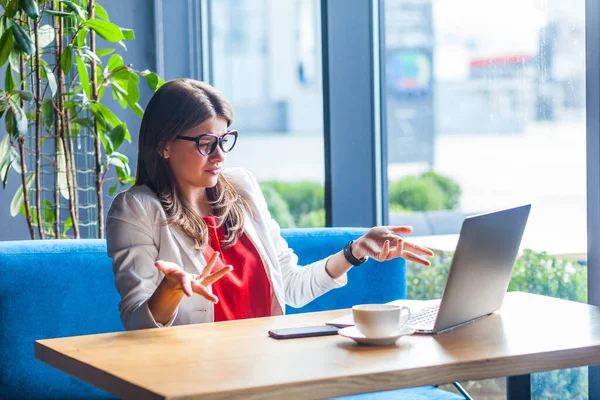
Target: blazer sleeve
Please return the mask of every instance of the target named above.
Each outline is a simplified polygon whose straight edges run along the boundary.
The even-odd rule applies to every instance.
[[[148,307],[148,300],[155,290],[162,279],[163,275],[154,265],[158,255],[158,248],[154,238],[153,222],[147,213],[139,199],[131,193],[125,192],[120,194],[114,199],[108,214],[106,229],[108,255],[113,259],[113,271],[115,275],[115,285],[121,297],[119,308],[121,319],[125,329],[130,330],[170,326],[178,313],[165,325],[156,322],[153,317]]]
[[[257,180],[251,172],[245,170],[251,183],[250,196],[259,213],[260,217],[267,226],[271,241],[276,251],[285,289],[285,299],[287,304],[295,308],[300,308],[320,296],[335,288],[344,287],[347,282],[347,273],[336,279],[330,277],[325,268],[329,257],[304,266],[299,266],[297,256],[281,235],[279,224],[271,216],[265,199]]]

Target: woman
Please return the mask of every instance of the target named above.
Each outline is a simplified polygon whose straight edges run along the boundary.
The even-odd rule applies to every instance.
[[[346,271],[370,257],[380,261],[401,257],[426,265],[430,264],[422,255],[432,256],[432,251],[406,242],[398,235],[412,232],[410,227],[376,227],[338,253],[304,267],[297,266],[297,258],[280,234],[279,226],[271,217],[256,179],[245,169],[223,170],[225,154],[234,148],[238,133],[229,129],[233,119],[231,105],[208,84],[188,79],[169,81],[154,94],[145,111],[140,130],[136,182],[134,186],[114,199],[107,218],[107,241],[109,254],[113,259],[116,286],[122,298],[119,308],[124,326],[127,330],[284,314],[286,304],[299,308],[327,291],[346,285]]]

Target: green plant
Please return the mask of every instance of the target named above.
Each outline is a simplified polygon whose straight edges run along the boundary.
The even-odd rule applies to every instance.
[[[397,211],[423,211],[448,210],[457,208],[459,204],[461,192],[460,186],[453,180],[449,177],[437,174],[432,169],[418,176],[407,176],[398,181],[391,183],[389,187],[389,193],[390,209]]]
[[[263,191],[275,191],[287,205],[293,220],[293,225],[300,227],[325,226],[324,209],[324,188],[321,183],[310,181],[302,181],[298,182],[288,181],[261,181],[260,185]],[[277,222],[281,223],[276,217]]]
[[[303,228],[316,227],[324,227],[326,223],[326,218],[325,211],[323,208],[316,210],[302,216],[297,226]]]
[[[517,259],[515,264],[508,291],[522,291],[582,302],[587,302],[587,268],[572,260],[566,260],[551,256],[544,252],[535,252],[526,248]],[[587,368],[576,368],[565,370],[551,371],[532,375],[532,393],[535,398],[554,399],[572,399],[587,398]],[[425,268],[409,262],[406,268],[407,296],[410,299],[433,299],[441,297],[449,270],[452,254],[446,254],[445,256],[433,258],[431,268]]]
[[[295,224],[292,215],[291,215],[287,204],[275,189],[269,186],[265,186],[262,190],[264,196],[268,206],[268,209],[272,217],[277,221],[281,228],[294,228]]]
[[[119,185],[130,185],[133,181],[128,158],[117,150],[126,141],[131,142],[131,135],[126,125],[102,102],[107,88],[122,107],[142,117],[143,111],[138,102],[140,75],[154,91],[164,83],[154,72],[135,70],[110,48],[96,49],[96,34],[110,43],[118,43],[125,49],[124,41],[134,39],[134,32],[111,23],[108,14],[95,0],[0,0],[3,11],[0,17],[0,66],[6,65],[4,86],[0,91],[0,114],[5,116],[6,135],[0,140],[0,179],[5,187],[11,169],[21,175],[21,186],[15,194],[11,203],[11,215],[16,216],[20,211],[25,215],[31,238],[35,238],[34,227],[38,229],[38,237],[64,237],[70,229],[73,237],[79,238],[78,163],[73,143],[85,130],[93,137],[94,147],[93,154],[97,215],[98,237],[104,236],[104,213],[103,198],[104,184],[111,179],[117,181],[108,191],[113,195]],[[41,184],[42,165],[53,170],[54,184],[53,195],[43,198]],[[69,218],[61,217],[60,213],[62,201],[68,202]],[[43,154],[42,149],[47,150],[51,145],[54,151],[50,154]],[[35,194],[32,206],[29,194],[34,188]],[[28,163],[28,157],[33,157],[33,168]],[[113,170],[116,177],[107,176]],[[25,147],[28,142],[34,143],[31,147]]]

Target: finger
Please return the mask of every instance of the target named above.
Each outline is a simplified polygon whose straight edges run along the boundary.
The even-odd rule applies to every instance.
[[[219,252],[215,252],[211,257],[206,266],[203,268],[202,273],[202,277],[204,278],[209,275],[217,260],[218,260]]]
[[[426,259],[408,251],[404,251],[401,256],[403,258],[409,261],[415,262],[421,264],[425,266],[429,266],[431,265],[430,261]]]
[[[398,234],[408,234],[412,232],[413,230],[412,226],[392,226],[388,227],[393,233]]]
[[[404,247],[408,250],[422,254],[428,256],[433,256],[434,252],[433,251],[429,249],[409,242],[405,242]]]
[[[386,260],[388,255],[390,251],[390,242],[389,240],[385,240],[381,251],[380,252],[377,258],[379,260]]]
[[[204,286],[198,282],[194,282],[192,286],[194,292],[202,296],[208,300],[214,303],[218,303],[218,297],[213,294]]]
[[[189,297],[193,295],[191,275],[186,273],[185,273],[181,275],[180,280],[180,284],[185,295]]]
[[[389,255],[388,256],[387,260],[389,260],[395,258],[400,257],[405,249],[404,244],[405,246],[405,244],[404,240],[400,240],[398,244],[393,248],[391,250]]]
[[[208,286],[213,283],[220,279],[224,276],[229,273],[234,269],[231,265],[227,265],[227,266],[212,274],[203,279],[202,284],[202,285],[207,286]]]
[[[155,265],[162,273],[166,275],[173,272],[179,271],[183,271],[181,267],[178,265],[174,263],[166,261],[160,260],[156,260]]]

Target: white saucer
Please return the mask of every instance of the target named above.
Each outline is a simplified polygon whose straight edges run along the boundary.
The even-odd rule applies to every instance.
[[[355,341],[360,344],[373,345],[390,345],[395,344],[400,337],[406,335],[410,335],[414,333],[416,329],[406,326],[404,326],[400,331],[393,335],[388,337],[380,338],[368,338],[363,335],[355,326],[351,326],[342,329],[338,331],[338,334],[351,339]]]

